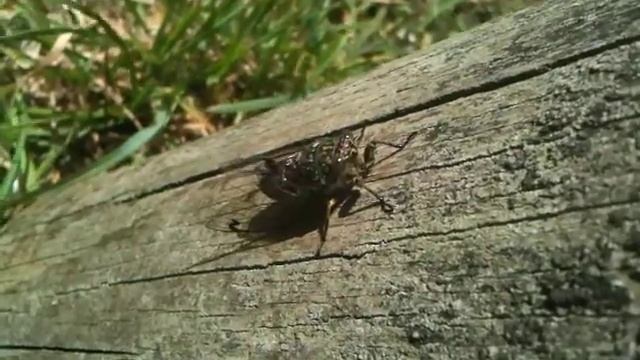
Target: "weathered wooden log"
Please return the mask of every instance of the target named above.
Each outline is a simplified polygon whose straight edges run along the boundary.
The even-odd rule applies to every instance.
[[[640,3],[634,0],[606,1],[551,1],[453,38],[426,51],[382,66],[368,75],[325,90],[301,102],[268,112],[242,125],[151,159],[140,167],[128,167],[41,198],[14,216],[0,233],[0,358],[277,359],[325,358],[330,359],[417,358],[483,359],[534,358],[573,359],[639,357],[640,233]],[[210,225],[232,217],[247,218],[267,202],[255,193],[256,178],[247,172],[264,156],[317,137],[367,125],[366,139],[397,140],[416,130],[418,135],[407,148],[374,169],[369,185],[397,205],[390,216],[373,207],[344,217],[334,217],[321,255],[315,256],[319,236],[309,229],[294,235],[254,242]],[[365,192],[357,205],[375,201]]]

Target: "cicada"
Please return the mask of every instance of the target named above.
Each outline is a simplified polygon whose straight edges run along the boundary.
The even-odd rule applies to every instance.
[[[315,229],[319,232],[320,242],[316,252],[319,256],[326,240],[331,216],[338,208],[341,216],[347,215],[363,191],[372,195],[383,212],[388,213],[393,211],[393,205],[377,192],[366,184],[366,180],[375,166],[405,148],[418,133],[412,132],[400,143],[373,140],[362,146],[364,135],[364,128],[357,135],[349,131],[344,131],[336,136],[321,138],[286,155],[266,158],[257,169],[258,181],[256,189],[274,201],[262,209],[243,225],[243,221],[233,218],[226,223],[227,230],[240,234],[250,234],[275,241],[301,235]],[[380,146],[388,146],[397,150],[382,159],[376,160],[376,149]]]

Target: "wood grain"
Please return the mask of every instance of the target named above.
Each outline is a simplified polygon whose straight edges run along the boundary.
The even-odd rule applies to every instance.
[[[142,167],[125,169],[37,201],[8,223],[0,237],[0,358],[138,358],[142,359],[267,358],[372,358],[502,359],[511,358],[632,358],[638,356],[640,275],[640,5],[634,1],[586,1],[552,1],[447,41],[426,52],[388,64],[373,72],[257,118],[252,125],[234,129],[155,158]],[[250,243],[236,234],[215,229],[233,217],[247,219],[269,203],[254,191],[256,178],[249,173],[263,154],[316,136],[367,125],[367,139],[400,140],[413,130],[419,133],[406,149],[376,169],[369,183],[397,206],[390,216],[373,207],[349,216],[333,218],[328,240],[319,257],[313,256],[319,241],[316,233]],[[358,205],[372,204],[373,199],[364,193]]]

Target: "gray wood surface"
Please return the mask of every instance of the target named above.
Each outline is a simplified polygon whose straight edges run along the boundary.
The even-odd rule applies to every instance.
[[[0,358],[281,359],[388,359],[639,358],[640,328],[640,3],[631,0],[611,1],[551,1],[445,41],[424,52],[388,64],[367,75],[323,91],[303,101],[266,113],[245,124],[154,158],[141,167],[129,167],[42,198],[18,213],[0,232]],[[419,134],[406,149],[376,168],[369,183],[397,206],[390,216],[373,207],[346,217],[334,217],[321,256],[314,256],[319,240],[316,232],[251,242],[233,233],[216,230],[232,217],[247,219],[269,202],[255,191],[255,177],[249,173],[263,155],[337,130],[367,126],[366,139],[397,141],[416,130]],[[364,193],[357,205],[371,204],[374,200]]]

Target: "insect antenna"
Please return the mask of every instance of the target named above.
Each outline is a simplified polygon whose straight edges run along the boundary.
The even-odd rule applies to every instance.
[[[372,140],[367,146],[369,149],[373,149],[379,145],[389,146],[397,149],[390,154],[379,160],[371,162],[370,164],[367,164],[367,172],[371,171],[372,168],[378,165],[384,161],[392,157],[405,148],[416,136],[418,133],[417,131],[409,134],[405,140],[401,144],[397,144],[389,142],[384,141]],[[374,150],[367,150],[372,151]]]

